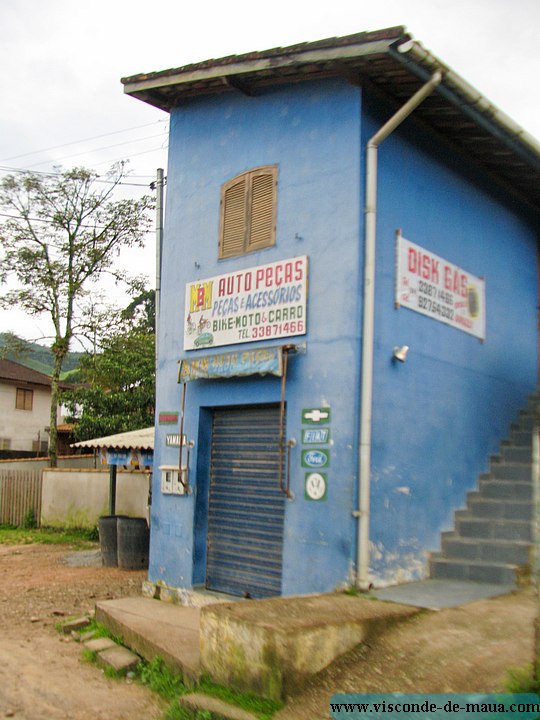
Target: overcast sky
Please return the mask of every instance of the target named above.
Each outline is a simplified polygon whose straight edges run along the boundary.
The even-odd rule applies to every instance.
[[[0,174],[11,167],[46,171],[59,164],[66,168],[81,164],[103,174],[115,160],[129,159],[133,180],[144,186],[152,180],[158,167],[167,167],[167,114],[123,94],[120,77],[175,67],[201,60],[404,24],[414,37],[538,139],[540,135],[540,53],[537,36],[540,25],[540,0],[326,0],[318,4],[311,0],[274,0],[263,5],[252,0],[209,0],[205,2],[162,0],[147,2],[135,0],[0,0],[0,56],[1,76],[0,137]],[[25,319],[17,311],[0,312],[0,331],[12,330],[31,340],[46,334],[47,322]],[[149,235],[147,252],[125,259],[138,272],[152,264],[154,236]],[[153,272],[147,272],[153,284]]]

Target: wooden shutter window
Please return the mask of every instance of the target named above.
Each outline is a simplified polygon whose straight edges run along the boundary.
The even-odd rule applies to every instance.
[[[274,233],[275,181],[272,173],[253,174],[252,183],[251,206],[250,229],[248,240],[248,248],[254,250],[263,247],[268,247],[274,244]]]
[[[277,193],[277,166],[268,166],[247,172],[225,183],[222,188],[221,201],[221,215],[219,245],[219,258],[233,257],[275,245],[275,236]]]
[[[31,411],[33,407],[33,390],[17,388],[16,391],[16,409]]]
[[[222,196],[222,225],[220,257],[227,257],[242,254],[245,246],[245,227],[246,205],[246,178],[242,178],[240,181],[234,182],[225,187]]]

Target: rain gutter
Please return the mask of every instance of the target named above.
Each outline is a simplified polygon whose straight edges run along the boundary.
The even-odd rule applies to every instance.
[[[360,419],[358,455],[358,509],[352,513],[358,519],[357,538],[357,569],[356,586],[365,591],[369,588],[369,541],[372,411],[374,323],[375,301],[374,287],[375,283],[377,184],[377,171],[378,147],[417,107],[441,83],[442,75],[438,69],[426,84],[419,89],[379,130],[367,143],[366,166],[365,223],[364,275],[362,338],[362,366],[360,384]]]
[[[540,171],[540,143],[536,139],[457,74],[434,56],[420,44],[414,40],[389,48],[389,55],[404,65],[419,78],[425,81],[436,70],[441,71],[445,82],[439,88],[438,93],[470,118],[477,124],[505,143],[514,152]]]

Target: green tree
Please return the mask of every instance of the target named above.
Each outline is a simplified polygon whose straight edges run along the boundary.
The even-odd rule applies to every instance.
[[[0,225],[1,259],[0,282],[10,282],[11,289],[4,293],[0,301],[3,307],[18,306],[31,315],[48,315],[54,328],[52,349],[54,356],[51,390],[49,461],[55,467],[57,459],[57,408],[60,377],[64,360],[77,330],[77,324],[90,288],[106,274],[114,276],[117,281],[138,282],[114,266],[122,247],[141,246],[151,221],[148,212],[154,201],[149,197],[114,200],[115,191],[125,175],[124,164],[115,165],[103,179],[85,168],[77,168],[52,175],[23,174],[6,176],[0,183],[0,204],[12,217]]]
[[[108,338],[102,342],[102,352],[82,358],[80,368],[83,385],[63,396],[67,407],[71,410],[76,426],[75,434],[78,441],[151,426],[154,422],[155,376],[155,355],[154,334],[135,329]]]

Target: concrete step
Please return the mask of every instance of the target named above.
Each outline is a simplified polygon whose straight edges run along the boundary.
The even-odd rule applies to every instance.
[[[98,652],[96,658],[98,665],[107,668],[112,668],[118,675],[124,675],[131,671],[134,671],[140,662],[140,657],[127,648],[120,645],[115,646]]]
[[[519,576],[518,568],[511,564],[477,561],[458,560],[446,558],[441,553],[433,553],[430,562],[430,578],[443,579],[465,580],[505,585],[517,585]]]
[[[511,430],[510,439],[510,443],[508,444],[513,444],[515,446],[528,447],[532,446],[532,431],[523,430],[519,429],[519,426],[517,426]]]
[[[532,506],[530,502],[513,500],[485,499],[476,497],[476,494],[470,493],[471,497],[468,501],[467,505],[473,517],[484,518],[514,520],[522,520],[532,522]]]
[[[527,463],[532,463],[532,446],[518,446],[510,445],[501,447],[501,460],[510,462]]]
[[[531,464],[502,461],[504,462],[494,463],[490,468],[490,475],[496,479],[505,479],[523,482],[527,482],[531,483],[532,478],[531,473]]]
[[[96,620],[104,625],[115,635],[122,637],[124,644],[146,660],[150,661],[157,657],[161,657],[166,665],[174,672],[182,675],[186,682],[198,681],[200,674],[199,622],[199,609],[181,606],[147,598],[129,597],[115,600],[100,601],[96,605]]]
[[[115,646],[116,645],[115,641],[108,637],[97,637],[84,642],[83,644],[85,648],[91,652],[98,653],[104,650]]]
[[[469,538],[464,538],[454,534],[449,534],[442,538],[442,555],[451,559],[493,562],[506,564],[525,565],[529,564],[531,560],[532,544],[522,541]]]
[[[524,520],[509,520],[474,517],[467,511],[459,511],[460,514],[456,513],[456,534],[464,538],[511,540],[522,542],[532,542],[532,522]]]
[[[522,410],[519,414],[517,424],[522,430],[532,431],[537,424],[538,426],[538,416],[534,413],[527,410]]]
[[[523,482],[510,480],[492,479],[488,480],[481,480],[479,484],[479,489],[480,495],[484,498],[512,499],[527,502],[531,502],[533,497],[533,487],[531,482]]]
[[[83,643],[85,649],[95,653],[96,662],[102,667],[107,668],[112,668],[118,675],[124,675],[136,668],[140,661],[140,657],[127,648],[120,645],[108,637],[100,637],[88,640]]]
[[[179,705],[187,712],[188,717],[192,717],[195,720],[200,717],[206,717],[223,719],[228,720],[258,720],[258,716],[238,707],[232,705],[220,699],[200,693],[193,693],[181,696],[178,700]]]

